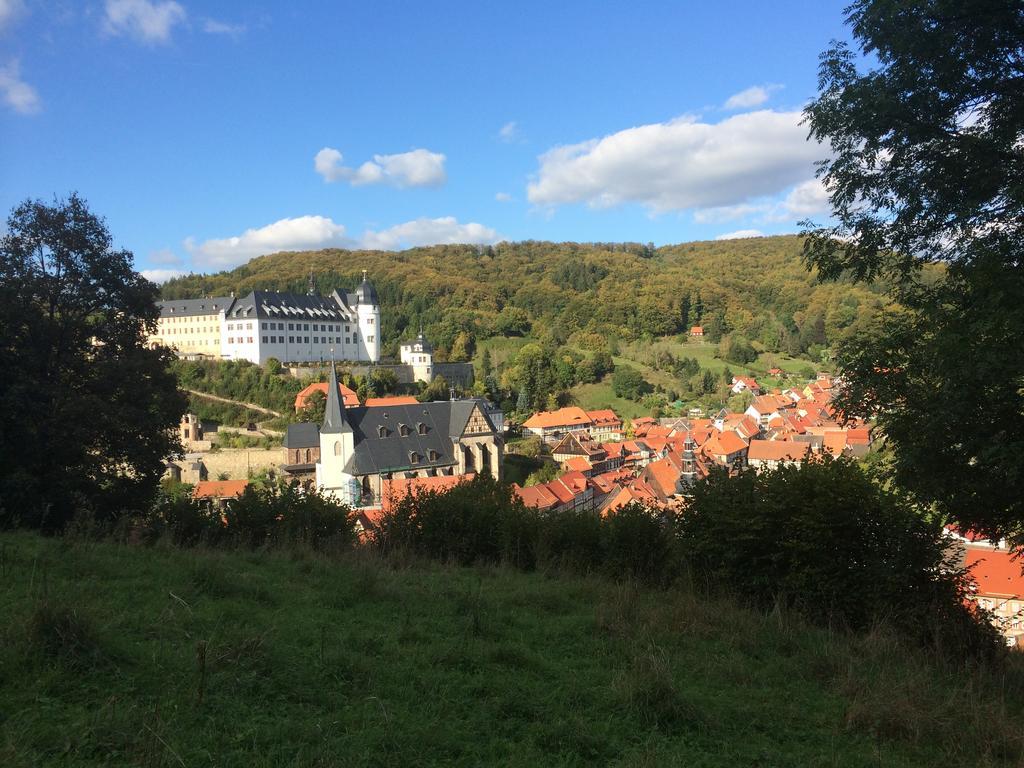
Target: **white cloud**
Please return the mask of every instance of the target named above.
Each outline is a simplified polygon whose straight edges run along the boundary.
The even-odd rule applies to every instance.
[[[177,269],[147,269],[140,272],[143,277],[157,284],[162,284],[173,278],[188,274],[185,271]]]
[[[431,152],[425,149],[417,149],[404,153],[388,155],[378,154],[357,168],[342,166],[343,156],[336,148],[324,147],[314,157],[314,169],[329,183],[344,180],[355,186],[375,184],[388,184],[400,188],[441,186],[447,179],[444,165],[446,158],[444,154]]]
[[[106,0],[104,30],[113,35],[126,35],[146,43],[165,43],[169,41],[173,27],[185,21],[187,15],[185,9],[178,3],[173,0]]]
[[[211,18],[206,18],[203,23],[203,32],[208,34],[223,35],[230,37],[237,40],[246,30],[246,25],[242,24],[231,24],[226,22],[222,22]]]
[[[330,247],[344,247],[351,244],[345,236],[346,228],[329,218],[318,216],[302,216],[295,218],[285,218],[260,228],[251,228],[238,236],[219,239],[210,239],[197,244],[192,237],[185,240],[184,245],[197,265],[205,269],[224,269],[236,266],[258,256],[278,251],[316,249]]]
[[[737,206],[776,194],[813,174],[813,164],[826,153],[822,146],[806,140],[806,128],[801,126],[802,113],[765,110],[733,116],[714,125],[689,117],[631,128],[601,138],[552,149],[539,157],[540,166],[534,180],[528,186],[529,201],[544,206],[583,202],[593,207],[609,207],[631,202],[640,203],[655,212]]]
[[[509,193],[503,192],[497,192],[495,195],[495,200],[499,202],[510,202],[513,198]]]
[[[771,93],[782,88],[782,86],[777,84],[767,84],[765,85],[753,86],[730,96],[726,101],[723,107],[725,110],[748,109],[764,104],[770,97]]]
[[[0,30],[2,30],[25,11],[25,6],[23,0],[0,0]]]
[[[0,94],[7,105],[16,112],[23,114],[31,114],[37,112],[41,109],[41,101],[36,90],[20,78],[20,68],[18,60],[11,60],[7,66],[0,67]]]
[[[765,235],[762,231],[755,229],[744,229],[726,233],[725,233],[715,237],[717,241],[734,239],[751,238],[762,237]]]
[[[831,209],[828,192],[820,179],[810,179],[799,184],[791,191],[783,201],[777,214],[787,218],[805,218],[816,214],[829,213]]]
[[[258,256],[281,251],[311,250],[334,247],[391,250],[425,245],[465,243],[471,244],[494,243],[502,239],[495,230],[475,222],[461,224],[454,217],[420,218],[377,231],[367,229],[359,239],[348,238],[345,226],[334,222],[331,218],[320,216],[304,216],[283,219],[263,227],[249,229],[239,236],[208,240],[198,243],[191,236],[183,242],[196,267],[202,270],[215,270],[231,268]],[[155,273],[175,270],[148,270]]]
[[[498,138],[505,143],[511,143],[520,139],[520,130],[517,121],[509,121],[502,126],[498,133]]]
[[[744,204],[701,209],[694,212],[694,220],[698,223],[720,223],[747,217],[756,214],[762,214],[771,210],[772,206],[766,203]]]
[[[375,232],[368,230],[361,239],[360,244],[362,248],[389,250],[436,244],[475,244],[494,243],[501,239],[495,230],[475,222],[461,224],[453,217],[445,217],[430,219],[424,217]]]

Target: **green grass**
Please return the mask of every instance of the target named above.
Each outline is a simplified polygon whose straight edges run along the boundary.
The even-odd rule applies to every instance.
[[[613,391],[610,374],[601,381],[596,383],[576,385],[571,391],[580,407],[586,410],[596,410],[610,408],[623,419],[630,419],[640,416],[650,416],[649,409],[645,409],[640,403],[616,396]]]
[[[747,612],[726,601],[706,601],[683,589],[653,593],[598,580],[407,562],[384,563],[363,552],[329,558],[308,553],[231,553],[131,547],[5,533],[0,542],[0,764],[13,767],[54,765],[241,766],[611,765],[622,766],[986,766],[1020,759],[1020,670],[970,673],[941,668],[880,633],[856,640],[806,627],[790,616]]]

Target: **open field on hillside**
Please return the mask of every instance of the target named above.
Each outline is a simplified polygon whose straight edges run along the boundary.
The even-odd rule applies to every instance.
[[[0,764],[11,766],[134,764],[152,766],[558,765],[835,766],[1008,765],[1020,757],[1018,670],[996,678],[944,669],[879,634],[856,640],[806,627],[788,616],[753,613],[685,591],[649,592],[597,580],[393,561],[389,565],[364,554],[248,553],[141,548],[0,533]]]

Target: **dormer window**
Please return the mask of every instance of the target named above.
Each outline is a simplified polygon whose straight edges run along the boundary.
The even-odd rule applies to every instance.
[[[384,425],[378,425],[378,438],[384,438],[389,435],[389,431]]]
[[[427,435],[427,426],[422,422],[417,422],[417,433],[420,435]]]
[[[414,465],[420,463],[420,456],[417,452],[413,451],[409,453],[410,465]]]
[[[400,435],[404,437],[411,435],[411,430],[409,426],[404,424],[399,424]]]
[[[440,457],[439,453],[435,450],[431,449],[429,452],[429,459],[432,463],[438,461]]]

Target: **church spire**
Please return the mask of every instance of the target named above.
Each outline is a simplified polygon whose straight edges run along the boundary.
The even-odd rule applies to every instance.
[[[320,430],[321,434],[336,434],[352,431],[344,417],[343,408],[340,395],[340,390],[336,374],[335,365],[332,353],[324,420]]]
[[[310,270],[308,286],[307,290],[307,294],[311,296],[316,295],[316,288],[313,269],[311,268]]]

